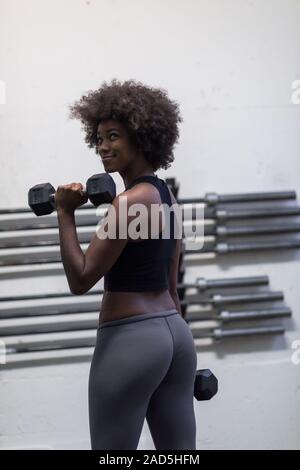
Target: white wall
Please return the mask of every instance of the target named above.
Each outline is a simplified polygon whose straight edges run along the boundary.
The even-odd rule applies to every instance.
[[[0,79],[6,84],[6,104],[0,104],[1,177],[0,202],[2,208],[26,205],[28,188],[38,182],[50,181],[54,186],[74,181],[85,182],[88,176],[101,170],[95,153],[87,148],[78,122],[68,120],[68,106],[85,92],[114,77],[124,80],[134,78],[150,85],[166,88],[171,98],[179,101],[184,119],[173,165],[169,170],[157,173],[162,177],[176,176],[180,182],[180,196],[198,196],[210,191],[221,193],[300,189],[300,137],[299,128],[300,106],[291,102],[292,82],[300,77],[300,3],[296,0],[181,0],[101,0],[79,1],[0,0]],[[299,250],[225,256],[187,268],[186,280],[194,280],[196,275],[208,278],[268,274],[272,290],[284,290],[286,302],[293,310],[293,320],[285,323],[288,329],[284,337],[232,341],[199,350],[198,368],[210,367],[219,378],[220,392],[211,402],[195,403],[197,418],[197,449],[300,449],[300,367],[291,362],[293,340],[300,339]],[[5,371],[0,373],[0,447],[18,447],[89,448],[87,412],[87,383],[89,362],[80,364],[52,366]],[[0,294],[64,290],[68,287],[63,276],[41,278],[35,285],[29,280],[1,281]],[[143,449],[154,448],[145,423],[139,447]],[[113,175],[119,190],[124,189],[119,175]]]

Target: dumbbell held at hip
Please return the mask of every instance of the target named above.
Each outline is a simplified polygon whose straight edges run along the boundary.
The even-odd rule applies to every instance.
[[[59,186],[57,192],[55,192],[55,188],[49,183],[38,184],[32,187],[28,192],[28,205],[37,216],[51,214],[62,202],[62,193],[64,193],[64,200],[68,207],[78,207],[83,204],[89,199],[92,204],[96,207],[104,203],[111,203],[116,195],[116,188],[113,178],[107,173],[102,173],[91,176],[86,183],[86,189],[84,189],[81,183],[74,183],[67,185]]]
[[[210,369],[198,369],[196,373],[194,385],[194,397],[199,401],[205,401],[210,399],[217,394],[218,390],[218,380],[216,376],[212,373]]]

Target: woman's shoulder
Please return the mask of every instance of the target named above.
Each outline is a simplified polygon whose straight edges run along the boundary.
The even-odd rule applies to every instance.
[[[128,204],[132,204],[137,203],[148,205],[149,204],[156,204],[154,203],[161,204],[161,199],[159,191],[154,185],[148,182],[140,182],[128,190],[125,191],[118,196],[122,195],[127,196]]]

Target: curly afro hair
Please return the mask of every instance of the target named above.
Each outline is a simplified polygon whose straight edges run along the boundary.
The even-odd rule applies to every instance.
[[[178,104],[167,96],[166,90],[158,88],[152,88],[132,79],[122,83],[114,78],[110,84],[103,82],[99,89],[88,92],[70,107],[70,119],[80,119],[85,135],[85,142],[98,153],[97,129],[100,122],[111,119],[119,121],[125,126],[131,141],[144,155],[155,171],[160,168],[167,169],[174,159],[173,148],[179,137],[178,123],[182,121]]]

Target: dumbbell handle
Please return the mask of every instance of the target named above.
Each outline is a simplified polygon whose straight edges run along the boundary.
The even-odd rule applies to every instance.
[[[36,215],[48,215],[56,209],[55,198],[56,193],[52,185],[49,183],[42,184],[42,183],[33,187],[29,190],[28,197],[28,203],[31,208]],[[47,195],[47,201],[44,200],[43,203],[47,203],[49,207],[45,207],[41,213],[36,212],[34,208],[35,206],[40,204],[40,195],[42,190],[43,192],[43,187],[46,187],[48,185],[50,186],[49,191]],[[83,195],[86,195],[87,193],[86,189],[82,190]]]
[[[81,190],[86,199],[88,198],[93,205],[97,208],[100,204],[111,203],[116,194],[116,186],[111,176],[106,173],[101,173],[99,174],[95,174],[88,178],[85,188]],[[45,183],[43,184],[38,184],[31,188],[28,193],[28,205],[36,215],[47,215],[51,213],[55,210],[55,188],[49,183]]]
[[[49,197],[49,201],[50,199],[52,203],[53,201],[54,203],[55,199],[56,192],[52,193]],[[82,190],[83,195],[86,196],[87,196],[87,192],[85,188],[84,190]]]

